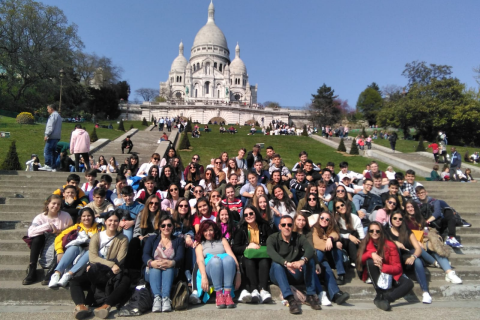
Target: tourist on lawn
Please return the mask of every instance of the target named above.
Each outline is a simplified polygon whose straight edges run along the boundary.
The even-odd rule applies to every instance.
[[[117,231],[120,221],[120,216],[112,210],[105,217],[105,222],[106,230],[93,235],[90,241],[89,250],[89,258],[90,264],[81,276],[73,278],[70,282],[70,293],[73,301],[76,305],[74,315],[75,319],[82,319],[88,317],[91,312],[87,304],[84,292],[84,288],[88,288],[87,292],[89,297],[97,297],[93,289],[98,290],[103,293],[102,299],[93,301],[93,303],[100,304],[100,307],[93,310],[96,317],[103,319],[107,318],[112,306],[116,306],[125,299],[125,294],[129,292],[130,282],[129,276],[123,272],[123,266],[127,254],[128,244],[128,238],[121,233]],[[111,280],[107,279],[111,274]],[[105,296],[106,291],[110,293]]]
[[[144,265],[147,269],[145,271],[145,280],[150,283],[150,287],[153,295],[153,301],[152,312],[168,312],[172,311],[170,296],[173,283],[178,274],[179,269],[183,269],[183,264],[185,249],[185,243],[184,238],[173,235],[174,225],[174,220],[169,216],[165,215],[156,220],[155,229],[159,230],[159,234],[154,234],[146,240],[142,258]]]
[[[268,290],[268,283],[271,260],[268,256],[266,250],[266,245],[267,239],[273,232],[268,223],[261,216],[258,210],[253,206],[247,206],[244,210],[244,216],[238,225],[235,231],[232,249],[238,259],[242,259],[242,266],[244,270],[246,287],[240,294],[238,301],[246,303],[269,303],[273,300]]]
[[[278,227],[279,222],[284,215],[288,215],[293,218],[296,212],[296,207],[294,203],[288,196],[282,187],[278,186],[273,187],[272,194],[272,200],[270,200],[270,205],[271,209],[274,214],[274,225]]]
[[[47,106],[47,112],[51,115],[49,115],[45,130],[44,138],[45,144],[44,151],[45,165],[41,168],[46,171],[52,171],[56,169],[56,160],[57,158],[56,153],[57,145],[60,139],[61,139],[62,119],[58,112],[56,110],[56,106],[53,104]]]
[[[98,225],[95,221],[95,215],[92,209],[88,208],[80,210],[79,217],[79,222],[61,232],[55,239],[55,249],[57,257],[57,266],[55,269],[55,273],[52,275],[48,287],[53,288],[58,286],[65,287],[68,283],[79,270],[88,263],[89,259],[88,245],[91,237],[95,234],[104,230],[104,226]],[[77,229],[78,234],[77,238],[67,243],[67,246],[64,247],[63,243],[64,237]]]
[[[37,264],[40,257],[40,263],[42,267],[48,269],[47,273],[41,285],[48,285],[56,264],[54,248],[55,237],[65,229],[73,224],[71,217],[67,212],[61,211],[62,198],[57,195],[50,195],[45,203],[43,213],[37,215],[28,229],[27,234],[31,242],[29,263],[27,271],[27,275],[21,284],[26,285],[32,284],[36,281],[37,271]]]
[[[388,240],[381,224],[377,222],[373,222],[369,225],[367,235],[360,245],[356,262],[358,272],[362,274],[362,280],[365,281],[370,278],[376,293],[374,303],[380,310],[389,311],[391,308],[390,303],[403,297],[414,287],[413,281],[403,275],[402,266],[398,250],[396,246],[392,241]],[[382,272],[393,277],[391,288],[382,288],[378,287],[378,282]]]
[[[278,226],[279,232],[274,233],[267,238],[267,250],[268,256],[272,259],[272,263],[269,274],[272,282],[280,287],[283,299],[288,301],[290,313],[295,314],[299,314],[302,312],[300,303],[295,300],[293,293],[290,288],[290,284],[295,284],[304,283],[306,287],[307,298],[305,304],[310,306],[315,310],[321,310],[320,301],[316,295],[315,282],[315,270],[314,249],[305,236],[292,231],[293,223],[293,217],[289,215],[281,216]],[[281,190],[278,186],[275,190]]]
[[[36,154],[32,154],[31,156],[31,160],[28,160],[26,163],[26,170],[24,171],[39,171],[39,168],[42,168],[40,161],[37,155]]]
[[[476,181],[473,177],[471,173],[471,169],[467,168],[466,170],[465,168],[465,172],[464,174],[467,180],[467,182],[476,182]]]

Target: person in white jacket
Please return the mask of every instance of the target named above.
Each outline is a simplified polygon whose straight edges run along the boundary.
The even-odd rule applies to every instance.
[[[40,161],[37,155],[36,154],[32,154],[31,156],[31,160],[27,161],[26,164],[26,170],[24,171],[38,171],[40,167],[41,169],[42,167]]]
[[[70,153],[75,155],[75,171],[80,172],[79,168],[79,164],[80,156],[82,156],[85,161],[85,165],[87,166],[86,171],[90,170],[90,163],[86,160],[89,159],[90,143],[90,138],[88,133],[86,130],[82,129],[81,124],[77,124],[74,131],[72,133],[70,143]]]

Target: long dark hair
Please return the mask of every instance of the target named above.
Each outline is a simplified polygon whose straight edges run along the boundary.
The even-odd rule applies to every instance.
[[[387,238],[385,232],[381,223],[374,221],[369,224],[368,230],[365,237],[361,242],[358,249],[356,263],[357,271],[363,272],[362,257],[365,251],[367,244],[371,241],[370,232],[370,226],[374,225],[378,226],[380,231],[378,240],[376,245],[377,253],[381,258],[384,258],[384,253],[387,248],[388,250],[388,244],[386,244]]]
[[[159,179],[158,184],[161,190],[161,191],[165,191],[171,184],[175,182],[175,174],[173,168],[169,165],[167,165],[163,168],[162,173]],[[167,178],[165,174],[164,173],[167,168],[169,169],[171,173],[170,178]]]
[[[405,218],[414,223],[421,226],[422,230],[424,228],[426,223],[424,218],[421,213],[418,204],[413,200],[411,199],[405,202]],[[413,206],[415,212],[413,217],[413,221],[407,210],[407,205],[410,204]]]
[[[155,194],[154,194],[152,195],[146,199],[144,208],[140,213],[140,228],[148,228],[148,222],[150,214],[149,205],[152,200],[157,199],[158,203],[157,209],[154,213],[155,217],[153,225],[155,230],[157,225],[158,220],[162,213],[161,212],[161,199]]]
[[[153,177],[152,172],[153,169],[157,169],[157,175],[158,176],[154,177],[155,182],[158,188],[159,179],[160,181],[160,176],[161,172],[159,167],[156,165],[152,165],[149,170],[147,175]]]
[[[399,234],[398,237],[398,241],[406,246],[411,244],[409,237],[409,234],[408,229],[404,220],[403,220],[401,225],[397,228],[394,227],[392,223],[392,219],[394,215],[400,215],[403,219],[403,213],[398,210],[393,212],[390,216],[390,224],[391,228],[395,228]],[[392,239],[388,239],[392,241],[394,240]]]
[[[221,225],[220,214],[223,210],[226,210],[228,214],[227,230],[222,235],[223,238],[228,233],[230,236],[230,238],[233,238],[233,234],[235,231],[235,224],[234,220],[233,211],[229,210],[229,208],[221,205],[220,209],[217,214],[216,221],[217,226],[221,229]]]
[[[317,234],[319,237],[323,237],[323,235],[329,236],[332,232],[336,232],[337,234],[341,233],[339,231],[338,225],[334,219],[334,218],[330,212],[326,211],[325,211],[320,214],[318,219],[316,223],[312,226],[312,229],[316,230]],[[330,217],[326,231],[320,224],[320,216],[324,214],[328,214]]]
[[[343,199],[339,199],[334,202],[333,202],[335,214],[335,219],[338,225],[340,225],[339,223],[341,216],[337,211],[336,209],[336,205],[337,203],[341,203],[345,205],[346,209],[346,211],[344,216],[345,224],[347,230],[354,230],[353,224],[353,220],[351,214],[351,208],[350,203]]]
[[[318,194],[310,194],[306,200],[305,204],[302,209],[303,210],[307,210],[312,214],[320,214],[323,210],[322,206],[320,204],[321,199],[318,198]],[[311,197],[309,196],[314,196],[315,198],[316,203],[314,207],[311,207],[309,204],[309,200],[307,199]]]
[[[191,226],[191,209],[189,203],[187,199],[183,197],[182,197],[180,198],[179,198],[175,206],[174,211],[172,214],[172,218],[175,226],[180,228],[183,224],[183,227],[190,228]],[[183,218],[179,215],[178,208],[181,202],[186,202],[188,206],[188,210],[186,214]]]
[[[269,224],[272,220],[272,215],[270,207],[269,202],[268,196],[264,194],[265,195],[261,195],[256,199],[256,203],[254,203],[254,205],[257,209],[263,218],[263,215],[266,215],[267,220],[266,220]],[[265,198],[266,204],[266,206],[265,211],[261,211],[263,210],[259,207],[259,202],[261,197]]]
[[[306,213],[302,212],[297,212],[299,213],[296,213],[293,219],[293,226],[292,231],[296,232],[300,232],[299,231],[296,226],[295,222],[298,216],[303,216],[306,222],[305,226],[304,226],[302,231],[301,229],[301,233],[305,235],[311,231],[311,229],[308,221],[308,217]]]
[[[338,185],[333,192],[333,198],[330,200],[335,202],[332,203],[334,203],[338,200],[349,200],[348,196],[347,191],[344,185]],[[337,196],[337,191],[340,187],[341,188],[345,190],[343,199]]]
[[[276,185],[272,190],[273,204],[277,207],[281,206],[281,203],[282,201],[287,211],[295,211],[295,205],[293,201],[289,198],[285,191],[280,185]],[[278,199],[274,196],[276,188],[277,189],[281,189],[283,194],[283,196],[281,200]]]
[[[207,205],[209,210],[210,214],[212,213],[212,207],[209,200],[205,197],[200,197],[202,198],[197,199],[197,202],[195,206],[197,216],[200,218],[202,218],[202,214],[199,212],[198,205],[201,202],[206,202]]]
[[[204,179],[206,183],[204,184],[206,185],[209,183],[211,183],[212,190],[213,190],[217,189],[216,178],[215,172],[213,168],[207,168],[204,173]],[[206,173],[209,172],[211,173],[210,178],[208,181],[206,178]]]

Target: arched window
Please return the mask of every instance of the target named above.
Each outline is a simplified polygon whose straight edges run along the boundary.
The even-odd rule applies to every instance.
[[[219,64],[219,71],[222,72],[222,64]]]
[[[217,62],[214,62],[214,67],[216,70],[217,66]]]
[[[197,63],[197,69],[200,69],[200,65],[201,64]]]
[[[220,90],[217,90],[217,96],[219,99],[220,95]]]
[[[209,92],[210,82],[208,81],[206,82],[205,83],[205,94],[209,94]]]
[[[199,90],[195,89],[195,98],[197,98],[197,95],[198,91]]]
[[[182,76],[179,77],[179,82],[182,82]]]
[[[194,63],[193,68],[194,73],[196,70],[196,65]]]

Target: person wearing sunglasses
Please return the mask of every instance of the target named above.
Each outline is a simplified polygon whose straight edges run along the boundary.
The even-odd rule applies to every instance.
[[[457,276],[455,271],[452,268],[448,259],[449,254],[449,250],[447,250],[447,245],[443,243],[443,239],[439,235],[437,231],[433,228],[429,228],[429,233],[427,239],[424,239],[424,243],[419,242],[422,247],[423,248],[421,258],[431,266],[445,270],[445,280],[454,284],[461,284],[462,280]],[[417,230],[423,232],[426,225],[425,220],[421,214],[418,204],[413,200],[408,200],[405,205],[406,207],[405,222],[409,230]]]
[[[226,175],[224,171],[223,173],[223,163],[221,158],[218,158],[214,160],[214,168],[213,168],[215,175],[215,181],[217,185],[218,185],[225,182],[226,178]]]
[[[195,206],[197,202],[198,199],[205,196],[204,189],[201,185],[196,185],[192,191],[193,197],[193,198],[187,201],[189,202],[192,214],[195,214],[196,212]]]
[[[357,250],[358,246],[365,235],[362,223],[359,217],[353,214],[352,215],[350,205],[345,201],[340,199],[335,202],[335,218],[340,230],[340,241],[336,243],[337,248],[341,250],[344,249],[349,255],[351,267],[355,267],[355,262],[357,255]],[[336,282],[340,285],[345,284],[345,279],[344,275],[339,275]]]
[[[390,215],[390,223],[391,227],[386,229],[386,234],[389,239],[392,240],[401,252],[400,257],[405,270],[414,268],[417,280],[418,281],[423,292],[423,298],[422,302],[425,304],[432,304],[432,299],[429,293],[427,280],[423,261],[421,257],[422,253],[422,249],[415,236],[412,231],[407,228],[406,224],[403,220],[403,214],[397,210]]]
[[[239,223],[234,233],[232,249],[239,262],[241,258],[243,270],[245,275],[246,288],[240,294],[238,301],[245,303],[270,303],[272,299],[271,295],[268,291],[268,283],[271,260],[266,254],[266,245],[267,239],[273,232],[268,223],[261,216],[256,207],[250,205],[245,208],[243,218]]]
[[[140,271],[142,266],[142,257],[144,245],[148,237],[156,235],[155,222],[159,219],[162,214],[160,208],[161,200],[159,196],[155,194],[148,196],[145,202],[145,206],[141,212],[137,216],[133,231],[133,237],[129,242],[129,244],[125,267],[130,270],[136,270]]]
[[[188,167],[189,172],[188,173],[185,177],[185,186],[184,188],[187,199],[190,195],[190,190],[194,188],[195,186],[199,185],[201,178],[201,176],[199,172],[198,167],[196,164],[190,164]]]
[[[377,211],[374,220],[381,223],[383,225],[387,225],[389,222],[391,214],[396,210],[397,210],[397,202],[398,200],[396,195],[392,196],[388,196],[386,201],[385,202],[385,206]]]
[[[340,232],[338,226],[333,217],[329,212],[322,212],[315,223],[312,226],[312,232],[311,237],[316,256],[317,270],[318,276],[322,271],[325,282],[326,289],[328,290],[328,297],[326,292],[322,290],[319,278],[315,276],[315,281],[318,295],[322,305],[331,305],[330,299],[339,305],[344,303],[350,298],[349,294],[340,291],[335,277],[328,261],[332,259],[335,263],[337,270],[337,275],[343,275],[344,277],[345,271],[343,264],[343,256],[342,251],[337,248],[335,244],[340,238]]]
[[[300,303],[296,301],[290,288],[290,284],[305,284],[307,296],[305,303],[315,310],[321,310],[320,301],[316,293],[315,280],[315,267],[314,250],[306,236],[292,231],[293,225],[293,218],[289,215],[285,215],[280,218],[278,226],[279,232],[274,233],[267,238],[267,252],[272,261],[269,275],[272,282],[280,287],[283,299],[288,301],[289,305],[289,310],[291,314],[299,314],[302,312]]]
[[[308,197],[309,199],[310,195],[314,195],[318,196],[318,191],[316,186],[312,184],[309,184],[306,189],[305,196],[304,198],[300,199],[298,204],[296,208],[296,212],[298,213],[306,206],[308,202]]]
[[[163,215],[156,222],[155,229],[159,230],[159,234],[148,238],[145,244],[142,258],[145,270],[145,280],[150,283],[150,287],[154,298],[152,312],[168,312],[172,311],[170,296],[171,288],[174,280],[178,274],[178,270],[183,268],[183,262],[185,250],[185,240],[181,237],[177,237],[173,235],[173,219],[169,216]]]
[[[375,221],[370,223],[367,235],[361,243],[359,247],[356,265],[359,274],[362,274],[362,280],[365,281],[370,278],[376,292],[374,303],[378,308],[388,312],[391,308],[390,304],[408,294],[413,288],[414,284],[409,278],[402,276],[403,272],[402,266],[398,250],[395,244],[386,237],[382,224]],[[392,276],[392,287],[388,290],[379,288],[377,284],[381,273],[384,273]]]
[[[381,198],[384,204],[386,203],[387,199],[391,196],[397,197],[396,198],[397,204],[397,208],[400,208],[401,210],[405,210],[405,206],[406,200],[401,193],[400,191],[399,193],[400,186],[397,180],[390,180],[388,187],[389,192],[383,193],[381,194]]]
[[[205,193],[208,194],[213,190],[217,189],[218,187],[216,182],[215,173],[215,172],[213,168],[207,168],[205,171],[203,179],[200,181],[199,185],[201,185],[204,189]]]
[[[160,161],[160,155],[157,153],[153,153],[151,157],[150,162],[142,164],[139,169],[136,176],[145,177],[149,171],[150,167],[154,165],[158,166]]]
[[[324,203],[324,202],[319,199],[321,198],[318,198],[317,194],[310,194],[306,200],[307,200],[305,204],[301,210],[301,212],[303,212],[308,216],[310,216],[315,214],[317,215],[324,211],[329,211],[327,207]]]
[[[167,212],[171,215],[173,212],[177,202],[180,197],[180,189],[178,185],[176,184],[172,184],[168,187],[167,191],[167,195],[166,199],[163,200],[161,204],[161,208],[162,210]]]
[[[196,155],[193,155],[191,161],[186,167],[183,174],[185,178],[188,174],[189,170],[189,165],[195,164],[197,165],[197,169],[200,175],[204,175],[205,170],[204,166],[200,164],[200,157],[198,154],[194,154]]]

